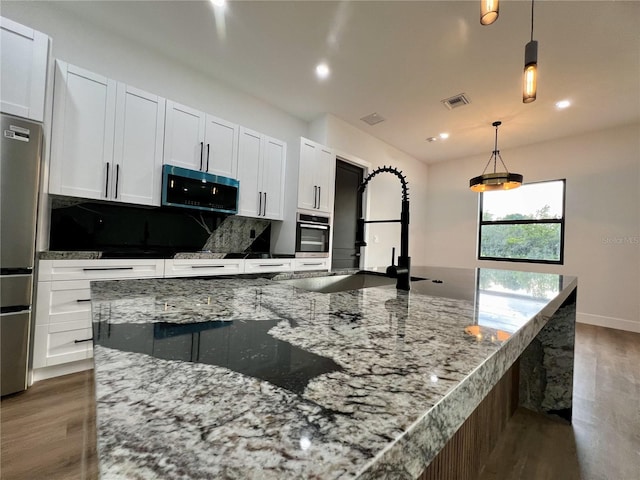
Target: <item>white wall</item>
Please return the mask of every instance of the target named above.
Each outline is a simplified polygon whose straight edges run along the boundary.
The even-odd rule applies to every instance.
[[[351,155],[370,163],[373,169],[384,165],[396,167],[406,175],[410,190],[410,241],[409,250],[413,265],[425,265],[424,245],[426,232],[425,226],[427,171],[427,166],[409,155],[331,115],[329,114],[311,123],[310,133],[315,136],[314,140]],[[367,219],[400,219],[402,184],[395,175],[382,174],[372,179],[368,186],[369,200]],[[400,224],[369,224],[367,227],[366,268],[385,266],[390,264],[392,247],[396,247],[396,257],[400,252]]]
[[[113,33],[74,17],[68,9],[63,10],[57,9],[54,2],[3,2],[1,15],[47,34],[52,38],[53,56],[89,70],[178,102],[196,108],[287,142],[287,164],[285,194],[285,222],[273,222],[274,243],[271,247],[278,253],[293,253],[295,240],[295,212],[296,208],[300,136],[307,136],[309,124],[261,100],[224,85],[185,65],[165,56],[161,53],[131,42]]]
[[[640,332],[640,123],[613,129],[595,132],[501,152],[502,157],[511,171],[523,174],[526,182],[566,178],[566,219],[565,264],[561,266],[525,264],[527,270],[578,275],[578,321]],[[468,179],[481,173],[491,152],[486,155],[430,165],[428,177],[425,256],[427,264],[448,266],[522,269],[523,263],[476,261],[478,195],[468,190]]]

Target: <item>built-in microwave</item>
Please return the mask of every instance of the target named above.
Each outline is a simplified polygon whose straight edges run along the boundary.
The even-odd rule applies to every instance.
[[[161,205],[168,206],[204,210],[232,214],[237,214],[238,203],[239,181],[225,177],[165,164],[163,168],[162,185],[162,196]]]
[[[324,216],[299,213],[297,215],[296,242],[296,257],[329,257],[330,228],[330,218]]]

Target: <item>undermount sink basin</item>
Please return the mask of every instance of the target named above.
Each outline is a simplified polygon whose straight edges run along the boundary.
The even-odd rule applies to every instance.
[[[279,282],[291,285],[304,290],[319,293],[333,293],[379,286],[396,285],[396,279],[377,274],[363,273],[355,273],[357,274],[325,276],[285,280]],[[411,277],[411,281],[426,280],[423,278],[415,277]]]

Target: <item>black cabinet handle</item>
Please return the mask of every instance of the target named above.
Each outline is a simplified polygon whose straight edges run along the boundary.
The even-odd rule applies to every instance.
[[[314,203],[313,207],[314,209],[317,208],[317,186],[314,185]]]
[[[105,197],[108,197],[108,190],[109,176],[110,164],[108,161],[106,164],[106,172],[105,191]]]
[[[83,271],[100,271],[119,270],[133,270],[133,267],[93,267],[91,268],[83,268]]]
[[[266,216],[267,198],[267,194],[265,191],[264,196],[264,201],[263,212],[263,216]]]
[[[93,340],[93,338],[85,338],[87,339],[75,340],[74,339],[74,343],[79,343],[88,342]]]
[[[193,265],[190,267],[194,269],[203,268],[223,268],[226,266],[224,265]]]
[[[321,201],[321,188],[322,187],[318,186],[318,199],[317,208],[320,209]]]
[[[115,192],[115,196],[114,198],[118,199],[118,193],[119,175],[119,168],[120,170],[119,164],[116,164],[116,173]]]
[[[260,216],[262,211],[262,192],[259,192],[259,201],[258,216]]]
[[[200,166],[199,170],[202,171],[203,165],[203,154],[204,142],[200,142],[201,151],[200,154]]]
[[[85,302],[89,302],[92,300],[90,299],[77,299],[76,302],[79,303]]]
[[[208,172],[209,166],[210,149],[210,145],[208,142],[207,147],[207,153],[206,166],[206,170],[204,171]]]

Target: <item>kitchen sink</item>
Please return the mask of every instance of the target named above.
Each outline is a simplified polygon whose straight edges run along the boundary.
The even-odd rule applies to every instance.
[[[380,274],[360,272],[360,273],[345,275],[337,275],[281,280],[281,283],[290,285],[308,291],[320,293],[333,293],[379,286],[395,285],[397,280]],[[415,277],[411,277],[411,281],[425,280],[425,278]]]

